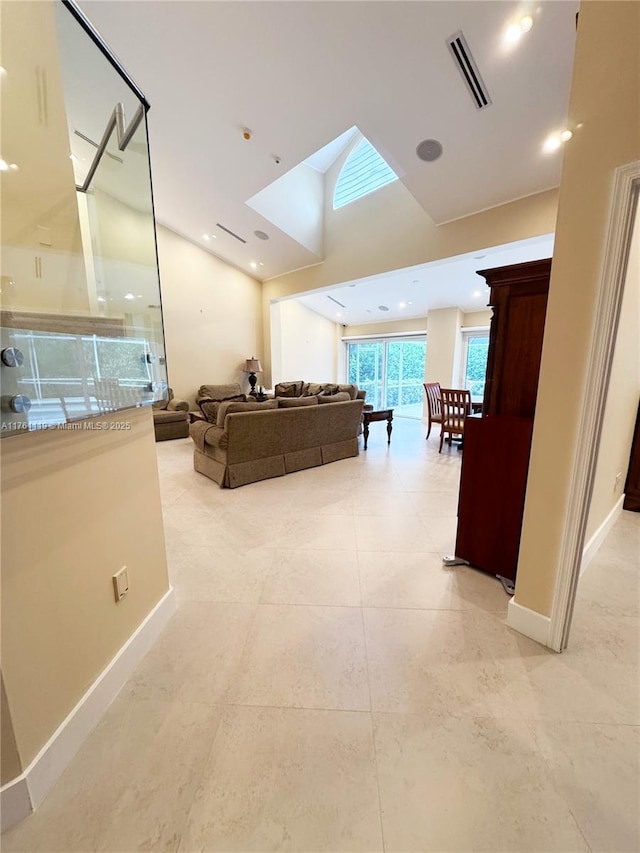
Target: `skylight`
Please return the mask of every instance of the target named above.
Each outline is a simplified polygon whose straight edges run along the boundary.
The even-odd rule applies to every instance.
[[[369,141],[363,138],[347,158],[340,173],[335,187],[333,203],[333,210],[339,208],[396,180],[398,176],[393,171]]]

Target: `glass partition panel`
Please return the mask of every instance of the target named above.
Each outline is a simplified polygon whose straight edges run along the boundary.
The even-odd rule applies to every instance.
[[[151,403],[166,396],[166,368],[144,97],[68,4],[41,0],[30,3],[2,3],[2,147],[0,164],[2,223],[0,316],[2,399],[2,435],[66,424],[74,420]]]

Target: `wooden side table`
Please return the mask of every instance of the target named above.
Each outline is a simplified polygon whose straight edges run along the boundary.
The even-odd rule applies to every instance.
[[[388,444],[390,444],[392,431],[393,412],[393,408],[374,411],[363,411],[363,424],[364,450],[367,450],[368,439],[369,435],[369,426],[371,422],[387,421],[387,426]]]

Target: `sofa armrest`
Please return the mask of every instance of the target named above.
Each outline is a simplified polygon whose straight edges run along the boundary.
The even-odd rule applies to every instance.
[[[366,390],[359,389],[357,393],[357,395],[356,399],[360,399],[365,400],[366,398]]]
[[[170,411],[182,411],[189,412],[189,403],[186,401],[173,399],[168,403],[167,410]]]

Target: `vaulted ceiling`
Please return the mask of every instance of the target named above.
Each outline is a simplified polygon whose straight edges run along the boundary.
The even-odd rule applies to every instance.
[[[574,45],[577,2],[407,2],[403,0],[319,2],[253,2],[249,0],[226,2],[81,0],[83,10],[148,97],[152,107],[149,118],[156,215],[159,221],[256,277],[266,278],[322,261],[321,257],[247,204],[248,200],[355,125],[385,158],[428,215],[438,224],[553,187],[559,184],[561,153],[543,154],[544,138],[565,126]],[[448,50],[447,38],[462,30],[493,103],[478,111]],[[416,156],[417,143],[430,138],[440,140],[444,152],[436,162],[426,163]],[[505,41],[506,29],[530,14],[534,25],[516,44]],[[218,222],[247,241],[242,243],[216,226]],[[264,231],[270,239],[260,241],[253,232]],[[251,140],[243,139],[243,128],[251,129]],[[205,232],[216,240],[203,241]],[[249,263],[261,263],[257,272]]]

